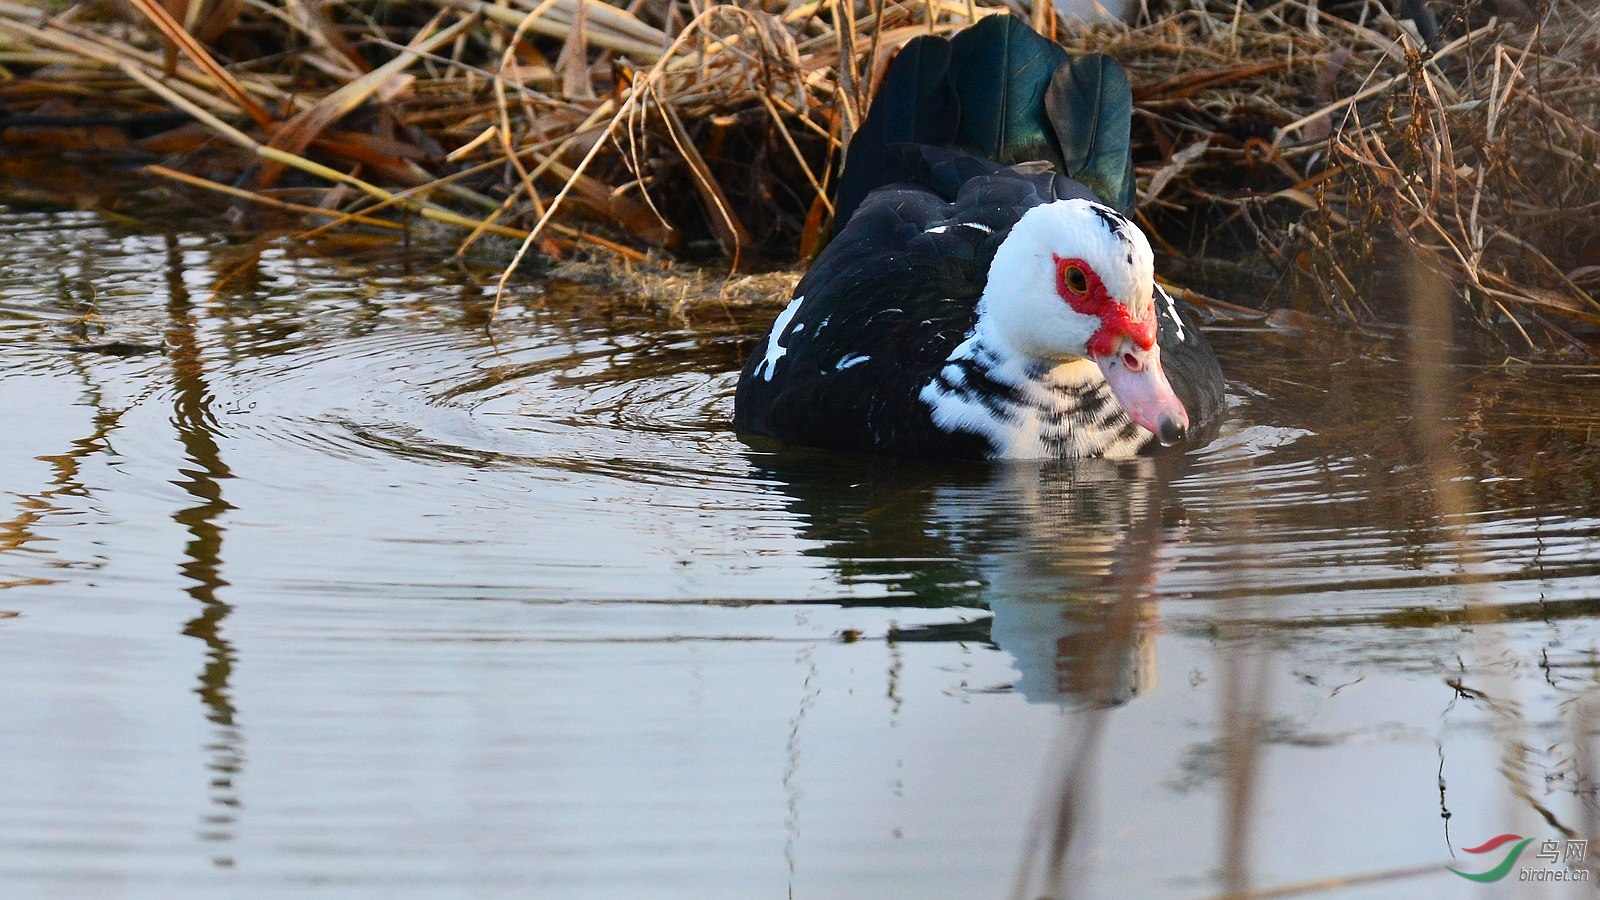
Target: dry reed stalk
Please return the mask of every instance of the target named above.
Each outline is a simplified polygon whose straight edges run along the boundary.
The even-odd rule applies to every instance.
[[[153,0],[129,0],[132,4],[162,35],[174,47],[190,59],[236,106],[253,120],[258,127],[271,128],[273,117],[212,55],[182,24],[175,20],[167,9]],[[177,72],[176,59],[169,52],[164,70],[169,77]]]

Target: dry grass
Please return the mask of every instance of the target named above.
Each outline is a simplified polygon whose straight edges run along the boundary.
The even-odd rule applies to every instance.
[[[1147,165],[1143,210],[1157,234],[1199,236],[1169,250],[1193,256],[1232,259],[1288,276],[1328,312],[1350,321],[1404,320],[1406,288],[1403,276],[1415,259],[1449,278],[1478,322],[1534,349],[1593,345],[1600,325],[1600,217],[1600,130],[1600,15],[1589,4],[1554,0],[1536,13],[1508,3],[1509,20],[1473,14],[1474,3],[1429,4],[1452,9],[1424,39],[1412,21],[1398,22],[1376,4],[1343,4],[1350,19],[1317,11],[1314,4],[1283,2],[1243,15],[1233,3],[1209,3],[1120,36],[1112,48],[1134,72]]]
[[[552,258],[583,249],[621,260],[720,261],[747,272],[804,259],[826,238],[835,164],[892,52],[916,34],[956,30],[987,10],[961,0],[708,4],[634,0],[617,7],[593,0],[429,0],[412,4],[135,0],[128,4],[30,5],[0,1],[0,104],[7,143],[153,155],[147,174],[198,184],[334,226],[407,229],[421,219],[451,230],[463,254],[489,234]],[[1373,3],[1190,1],[1131,28],[1090,28],[1033,17],[1070,48],[1108,48],[1129,67],[1139,97],[1135,135],[1145,221],[1170,253],[1199,267],[1273,274],[1298,290],[1278,294],[1353,322],[1403,315],[1402,284],[1384,277],[1419,258],[1458,287],[1472,318],[1538,350],[1600,343],[1600,165],[1600,16],[1579,0],[1552,0],[1539,10],[1501,1],[1502,20],[1459,1],[1426,38]]]

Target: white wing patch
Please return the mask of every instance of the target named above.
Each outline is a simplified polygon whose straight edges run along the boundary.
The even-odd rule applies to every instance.
[[[849,354],[840,359],[836,366],[836,371],[841,371],[849,368],[870,361],[870,356],[859,354]]]
[[[988,234],[994,234],[994,229],[981,223],[975,222],[964,222],[953,224],[945,224],[929,227],[922,233],[929,234],[941,234],[949,231],[954,228],[964,227],[976,229]]]
[[[1185,330],[1175,304],[1174,298],[1164,289],[1160,285],[1156,285],[1155,290],[1165,301],[1168,315],[1175,328],[1175,334],[1179,342],[1183,342],[1185,338]]]
[[[765,355],[754,371],[765,380],[770,381],[778,363],[788,351],[781,343],[780,339],[788,329],[790,324],[805,298],[799,295],[778,315],[769,334]]]

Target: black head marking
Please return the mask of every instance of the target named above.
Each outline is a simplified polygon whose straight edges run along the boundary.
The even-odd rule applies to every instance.
[[[1130,224],[1127,219],[1108,207],[1097,203],[1091,203],[1090,208],[1105,228],[1112,234],[1126,244],[1132,244],[1127,232]]]

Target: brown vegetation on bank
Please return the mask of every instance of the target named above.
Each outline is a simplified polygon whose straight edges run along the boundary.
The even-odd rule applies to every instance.
[[[994,10],[963,0],[683,4],[662,0],[534,0],[247,4],[241,0],[130,0],[126,3],[23,4],[0,2],[0,142],[49,152],[142,155],[145,173],[300,215],[317,226],[409,230],[435,222],[464,253],[489,236],[552,258],[583,250],[622,260],[719,261],[744,270],[794,263],[825,241],[838,156],[869,102],[872,84],[896,49],[917,34],[953,31]],[[1358,323],[1401,316],[1399,273],[1419,261],[1459,285],[1463,312],[1511,342],[1542,350],[1600,345],[1600,15],[1578,0],[1433,3],[1424,21],[1398,20],[1379,2],[1193,0],[1151,7],[1137,27],[1086,26],[1034,10],[1035,23],[1072,49],[1107,49],[1128,67],[1138,97],[1134,133],[1144,223],[1189,280],[1239,275],[1248,289],[1214,289],[1247,306],[1296,305]]]

